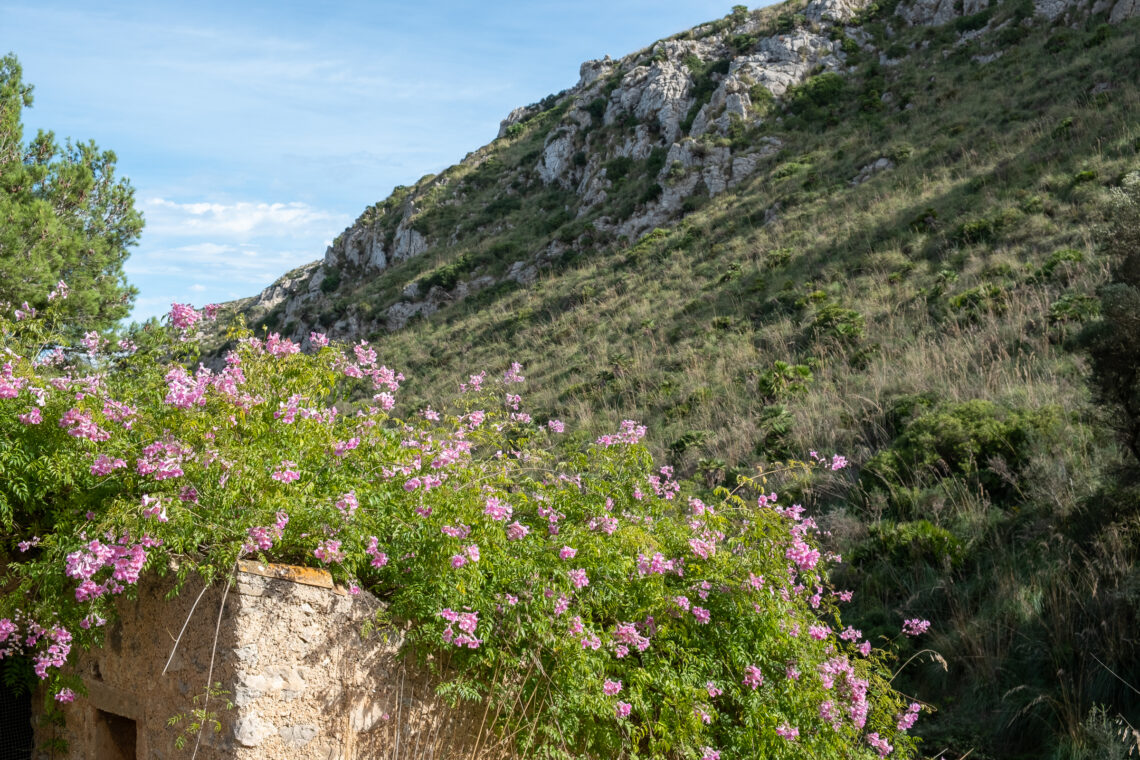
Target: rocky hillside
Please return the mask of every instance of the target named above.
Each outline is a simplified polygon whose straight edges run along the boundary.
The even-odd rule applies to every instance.
[[[401,329],[415,316],[427,316],[478,291],[531,284],[540,270],[610,244],[630,243],[649,230],[674,223],[706,200],[738,185],[772,163],[785,144],[775,128],[787,103],[825,98],[836,77],[854,77],[869,60],[885,67],[906,66],[912,47],[929,47],[931,35],[918,35],[908,48],[895,39],[895,28],[952,26],[957,31],[952,50],[971,49],[970,60],[982,66],[996,60],[1023,28],[1084,23],[1091,12],[1116,23],[1140,13],[1138,0],[1097,0],[1095,5],[1067,0],[1047,0],[990,8],[986,0],[920,0],[896,5],[893,15],[863,0],[813,0],[805,6],[794,2],[755,12],[741,12],[672,37],[616,61],[608,58],[583,62],[576,86],[533,105],[517,108],[502,122],[497,140],[437,176],[430,175],[367,209],[326,251],[323,259],[289,273],[254,299],[236,305],[302,342],[313,329],[348,340]],[[894,158],[872,157],[848,179],[854,185],[895,166]],[[915,106],[885,91],[879,95],[886,111],[904,111]],[[766,222],[778,216],[778,202],[766,210]]]
[[[370,342],[409,377],[403,399],[409,408],[453,394],[466,372],[524,363],[534,418],[566,420],[570,446],[628,417],[646,421],[657,453],[700,489],[734,484],[756,467],[815,449],[846,454],[854,465],[843,477],[800,484],[849,564],[846,578],[857,593],[847,620],[871,636],[896,637],[904,616],[934,620],[929,640],[903,643],[902,687],[940,709],[919,724],[931,757],[1114,757],[1124,725],[1140,726],[1140,570],[1140,481],[1089,392],[1087,363],[1076,338],[1100,313],[1099,287],[1111,276],[1112,201],[1140,160],[1140,1],[814,0],[734,13],[621,58],[586,62],[574,87],[509,114],[496,139],[437,176],[428,176],[365,210],[320,259],[285,276],[259,296],[235,304],[250,323],[306,342],[310,330]]]

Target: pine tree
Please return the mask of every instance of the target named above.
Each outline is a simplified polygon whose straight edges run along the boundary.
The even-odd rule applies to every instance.
[[[25,302],[38,309],[46,305],[48,295],[58,281],[65,280],[72,293],[63,306],[66,319],[78,329],[107,328],[128,314],[137,290],[127,284],[122,268],[130,247],[136,243],[143,226],[142,216],[134,207],[134,192],[128,180],[115,177],[116,155],[110,151],[101,151],[92,141],[59,145],[52,132],[39,131],[26,145],[23,140],[22,109],[32,106],[32,86],[23,82],[21,66],[12,53],[0,58],[0,301],[18,306]]]

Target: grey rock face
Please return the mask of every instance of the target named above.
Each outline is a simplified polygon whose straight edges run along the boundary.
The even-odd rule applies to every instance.
[[[690,77],[684,66],[666,60],[647,67],[637,66],[624,77],[620,87],[613,95],[618,110],[611,109],[606,115],[606,123],[613,123],[617,117],[617,112],[632,113],[642,122],[655,121],[659,126],[666,142],[673,142],[680,134],[680,124],[686,114],[689,103]]]
[[[826,20],[843,23],[851,20],[868,4],[868,0],[810,0],[804,12],[805,16],[811,21],[818,23]]]
[[[295,726],[284,727],[279,730],[279,734],[284,742],[287,746],[300,748],[308,744],[317,734],[319,730],[316,726],[310,725],[299,725]]]
[[[573,143],[574,133],[565,130],[562,134],[554,133],[547,139],[538,168],[539,177],[548,184],[557,181],[562,181],[570,166],[571,159],[574,152]]]
[[[580,76],[579,81],[576,87],[579,89],[585,88],[596,81],[607,76],[612,72],[614,66],[614,62],[608,55],[600,60],[590,60],[581,64],[579,72]]]
[[[266,739],[276,732],[276,728],[270,723],[261,718],[256,710],[252,710],[242,715],[234,724],[234,740],[243,747],[255,747],[259,745]]]
[[[943,25],[954,19],[957,15],[954,6],[954,0],[913,0],[908,3],[899,5],[895,12],[909,25]]]
[[[1117,24],[1121,23],[1128,19],[1140,16],[1140,0],[1118,0],[1114,6],[1109,18],[1110,23]]]
[[[396,229],[392,255],[393,260],[400,261],[420,254],[428,248],[428,242],[422,234],[408,225],[405,218]]]

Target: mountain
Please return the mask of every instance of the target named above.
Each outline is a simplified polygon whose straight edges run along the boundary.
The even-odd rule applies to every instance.
[[[587,61],[572,88],[509,114],[496,139],[451,167],[368,207],[319,260],[287,274],[260,295],[231,305],[251,323],[307,343],[310,330],[372,343],[408,376],[408,408],[454,394],[461,376],[515,360],[525,364],[536,421],[557,417],[573,424],[579,441],[625,417],[645,420],[660,455],[700,487],[734,486],[738,475],[814,449],[848,455],[853,475],[788,485],[803,491],[849,564],[844,576],[857,593],[847,620],[873,636],[896,637],[903,617],[931,618],[930,652],[904,641],[900,685],[939,710],[919,723],[929,754],[947,757],[1112,757],[1140,718],[1140,571],[1140,492],[1134,470],[1089,391],[1087,364],[1076,337],[1100,312],[1098,293],[1114,266],[1102,244],[1114,219],[1109,197],[1140,164],[1140,0],[886,0],[812,0],[732,13],[617,60]]]

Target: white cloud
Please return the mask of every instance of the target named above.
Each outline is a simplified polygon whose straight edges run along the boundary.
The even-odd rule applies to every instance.
[[[343,216],[316,209],[302,202],[274,203],[244,201],[235,203],[201,202],[181,203],[160,198],[153,198],[142,201],[147,220],[147,232],[153,235],[172,235],[200,237],[231,237],[242,240],[257,236],[280,237],[308,233],[319,233],[344,220]]]

